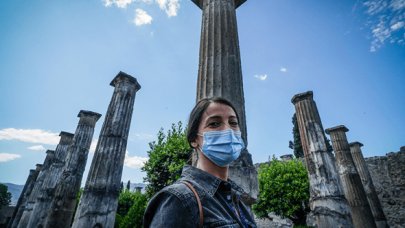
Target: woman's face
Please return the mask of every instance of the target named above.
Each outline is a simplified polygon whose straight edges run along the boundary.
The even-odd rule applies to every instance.
[[[201,120],[198,131],[199,136],[197,136],[196,140],[192,144],[193,147],[201,147],[203,143],[203,137],[201,136],[204,132],[211,131],[219,131],[229,129],[236,130],[240,130],[238,120],[236,114],[233,109],[229,106],[224,104],[218,103],[211,103],[207,108],[203,114]]]

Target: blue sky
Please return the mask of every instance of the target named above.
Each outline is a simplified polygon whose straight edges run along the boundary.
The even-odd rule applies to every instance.
[[[45,159],[45,149],[55,149],[60,131],[74,132],[78,121],[77,114],[81,109],[98,112],[103,115],[97,124],[93,138],[96,143],[113,90],[109,83],[120,70],[137,78],[142,87],[136,97],[123,175],[123,181],[141,182],[144,175],[139,168],[147,158],[148,143],[154,140],[160,128],[168,129],[175,121],[187,122],[188,115],[195,102],[198,64],[201,18],[201,10],[189,0],[140,0],[38,1],[7,0],[0,3],[0,182],[24,183],[30,170]],[[404,146],[405,106],[405,0],[340,1],[290,0],[258,1],[248,0],[237,11],[248,133],[248,148],[255,163],[265,161],[273,155],[278,156],[292,152],[288,147],[288,141],[293,139],[291,119],[295,109],[290,101],[294,94],[312,90],[325,128],[343,124],[349,128],[348,140],[362,142],[365,157],[380,156]],[[87,173],[93,155],[91,151],[88,160]]]

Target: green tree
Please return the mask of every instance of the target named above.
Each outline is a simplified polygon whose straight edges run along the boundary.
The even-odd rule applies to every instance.
[[[166,136],[161,128],[157,135],[157,141],[149,143],[150,149],[148,152],[149,159],[141,170],[146,172],[146,176],[143,180],[148,183],[146,190],[148,198],[149,198],[164,187],[173,183],[180,177],[182,168],[190,158],[191,149],[187,141],[185,128],[184,130],[180,121],[176,124],[172,124],[171,129],[169,129]]]
[[[293,148],[294,155],[296,158],[300,158],[304,157],[304,154],[302,146],[301,139],[298,126],[297,118],[295,112],[292,118],[293,128],[292,134],[293,132],[293,142],[291,141],[289,141],[289,146],[292,150]]]
[[[129,192],[130,190],[130,186],[131,184],[129,179],[126,186],[126,188]]]
[[[143,215],[147,205],[147,200],[146,195],[139,192],[132,192],[127,190],[123,190],[120,194],[118,202],[117,215],[116,213],[115,228],[142,228]]]
[[[308,211],[309,191],[309,183],[306,169],[302,163],[298,160],[280,161],[273,157],[272,161],[268,164],[262,164],[259,168],[258,172],[259,190],[260,193],[258,197],[257,203],[253,206],[253,210],[259,218],[266,218],[271,211],[279,215],[291,219],[296,225],[301,224],[305,224],[306,216]]]
[[[8,206],[10,204],[12,195],[10,194],[12,193],[8,192],[8,186],[5,185],[0,183],[0,209],[4,206]]]
[[[296,114],[295,112],[292,118],[293,128],[292,134],[293,132],[293,137],[294,141],[289,141],[289,148],[293,149],[294,155],[296,158],[300,158],[304,157],[304,154],[301,139],[299,131],[297,119]],[[333,149],[330,143],[330,141],[325,135],[325,141],[328,153],[333,151]]]

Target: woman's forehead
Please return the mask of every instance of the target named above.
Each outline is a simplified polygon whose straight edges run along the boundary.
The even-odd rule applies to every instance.
[[[204,113],[203,115],[203,119],[204,119],[215,116],[221,117],[236,117],[236,115],[233,109],[229,106],[224,104],[218,103],[211,103],[207,108]]]

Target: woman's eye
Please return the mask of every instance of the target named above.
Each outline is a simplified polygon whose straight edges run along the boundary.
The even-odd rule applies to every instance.
[[[238,126],[238,122],[234,121],[230,121],[232,122],[229,122],[230,126],[234,127]]]
[[[210,127],[215,128],[220,126],[222,124],[219,122],[211,122],[207,125]]]

